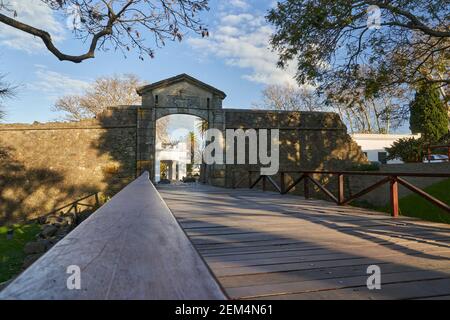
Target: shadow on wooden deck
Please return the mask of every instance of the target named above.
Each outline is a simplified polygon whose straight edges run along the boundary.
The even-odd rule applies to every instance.
[[[236,299],[401,299],[450,298],[450,225],[431,223],[403,217],[398,219],[369,210],[351,207],[340,207],[324,201],[306,200],[300,197],[253,190],[234,190],[199,185],[195,186],[160,187],[159,191],[175,216],[230,297]],[[366,285],[368,277],[367,268],[371,265],[378,265],[381,269],[381,290],[369,290]]]

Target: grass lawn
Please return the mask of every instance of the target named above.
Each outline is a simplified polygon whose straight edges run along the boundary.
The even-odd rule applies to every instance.
[[[23,250],[26,243],[34,239],[41,229],[38,224],[28,224],[26,225],[14,225],[14,236],[12,240],[7,240],[7,233],[8,227],[4,226],[0,227],[0,283],[8,280],[21,271],[23,261],[25,257]]]
[[[404,216],[415,217],[424,220],[450,224],[450,214],[439,208],[416,194],[413,194],[399,199],[400,214]],[[429,186],[423,189],[426,192],[447,204],[450,204],[450,178]],[[390,213],[390,206],[388,205],[384,207],[375,207],[365,202],[356,202],[356,200],[353,205],[379,211]]]
[[[437,222],[442,222],[450,224],[450,214],[439,208],[416,194],[412,194],[399,200],[401,214],[406,216],[415,217],[425,220]],[[424,191],[447,204],[450,204],[450,179],[448,179],[429,186],[424,189]]]

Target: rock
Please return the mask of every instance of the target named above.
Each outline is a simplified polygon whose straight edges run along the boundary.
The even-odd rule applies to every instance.
[[[40,253],[36,254],[29,255],[24,259],[23,266],[22,264],[23,269],[25,269],[27,268],[37,260],[43,255],[43,253]]]
[[[45,222],[47,218],[46,216],[42,216],[38,218],[37,221],[39,224],[45,224]]]
[[[49,244],[50,242],[50,247],[57,243],[57,242],[61,239],[55,236],[54,236],[50,238],[48,238]]]
[[[71,213],[68,213],[61,217],[62,223],[64,225],[72,226],[76,224],[76,215]]]
[[[63,222],[63,218],[59,217],[60,216],[51,215],[47,217],[46,216],[45,223],[46,224],[61,224]]]
[[[50,242],[46,240],[40,239],[40,240],[29,242],[25,245],[24,250],[25,254],[30,254],[43,253],[48,250],[48,249],[50,246]]]
[[[57,230],[58,232],[58,227],[57,227],[54,225],[47,225],[42,229],[41,233],[40,233],[43,238],[47,238],[51,237],[56,234]]]
[[[71,227],[70,226],[67,226],[59,228],[57,232],[55,233],[55,237],[59,239],[61,239],[65,236],[71,231]]]

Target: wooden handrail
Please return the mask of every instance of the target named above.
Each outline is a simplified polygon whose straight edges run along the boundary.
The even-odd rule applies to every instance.
[[[368,187],[354,195],[353,195],[348,198],[343,200],[342,203],[338,203],[343,205],[348,204],[360,197],[380,187],[385,184],[390,182],[392,180],[388,177],[385,178]]]
[[[278,173],[293,174],[291,173],[313,174],[336,175],[342,174],[345,175],[351,175],[374,176],[392,176],[415,177],[428,177],[432,178],[435,177],[442,178],[446,178],[446,177],[450,178],[450,173],[422,173],[400,172],[388,172],[366,171],[313,171],[303,170],[299,171],[291,170],[281,171]],[[248,170],[248,172],[255,173],[260,173],[260,170]]]
[[[251,189],[257,185],[259,181],[263,181],[263,189],[265,192],[265,181],[268,180],[279,193],[285,194],[290,191],[302,181],[304,182],[304,195],[307,200],[309,197],[309,186],[308,182],[312,182],[316,186],[334,202],[339,205],[346,205],[366,194],[388,183],[390,184],[390,193],[391,213],[393,217],[398,217],[399,211],[398,184],[402,185],[431,203],[437,206],[446,212],[450,214],[450,206],[403,179],[400,177],[418,177],[441,178],[450,178],[450,173],[428,173],[394,172],[351,171],[283,171],[279,172],[281,181],[279,186],[270,176],[261,175],[260,171],[254,170],[248,170],[249,181],[248,187]],[[384,178],[353,195],[345,199],[344,188],[344,176],[378,176]],[[321,183],[312,177],[314,175],[338,175],[338,193],[337,197]],[[298,174],[301,175],[285,188],[285,176],[288,174]],[[259,177],[252,183],[251,176],[255,173],[259,173]],[[237,184],[233,185],[233,189],[238,187],[245,178],[242,177]]]
[[[0,293],[0,299],[152,299],[173,300],[182,299],[193,300],[226,299],[225,294],[155,188],[150,181],[147,171],[110,200],[53,247],[25,271]],[[67,287],[73,273],[67,273],[75,266],[79,270],[81,289]]]
[[[56,213],[62,210],[70,207],[70,209],[66,212],[70,212],[71,211],[73,207],[78,205],[88,207],[95,208],[100,206],[100,200],[99,202],[98,192],[91,194],[72,202],[56,209],[55,209],[48,213],[43,215],[43,217],[45,217]],[[95,197],[95,205],[89,204],[81,203],[79,202],[87,199],[92,197]]]

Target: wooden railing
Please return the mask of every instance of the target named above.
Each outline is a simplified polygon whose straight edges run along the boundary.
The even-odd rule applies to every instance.
[[[72,211],[76,214],[80,213],[80,208],[86,207],[84,208],[98,209],[100,206],[99,194],[98,192],[86,196],[79,199],[63,206],[57,208],[39,218],[40,219],[44,218],[51,215],[62,212],[64,213],[68,213]],[[94,204],[86,203],[81,202],[89,199],[90,198],[94,198]]]
[[[408,177],[437,178],[450,178],[450,173],[406,173],[396,172],[392,173],[382,172],[335,171],[285,171],[279,172],[280,178],[279,185],[272,176],[261,175],[259,171],[250,170],[247,176],[244,176],[237,180],[235,174],[233,177],[233,189],[241,186],[244,180],[248,179],[248,187],[251,189],[255,187],[261,182],[263,191],[266,191],[268,183],[277,191],[282,194],[287,194],[302,181],[303,183],[304,198],[310,199],[310,184],[314,185],[332,201],[339,205],[346,205],[376,189],[386,184],[390,184],[390,199],[391,213],[393,217],[399,217],[399,201],[398,192],[399,184],[405,187],[446,212],[450,214],[450,206],[442,201],[432,196],[403,178]],[[345,197],[345,176],[377,176],[381,178],[379,181],[373,184],[353,195]],[[337,176],[337,195],[333,194],[328,188],[314,178],[314,175],[318,175]],[[286,186],[286,175],[297,175],[299,176]],[[257,176],[255,180],[252,179],[255,173]]]
[[[227,299],[220,286],[194,247],[149,179],[147,172],[125,188],[99,209],[47,252],[0,293],[0,299],[167,299],[172,300],[183,299],[192,300]],[[80,281],[77,288],[77,276]]]

